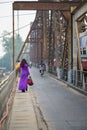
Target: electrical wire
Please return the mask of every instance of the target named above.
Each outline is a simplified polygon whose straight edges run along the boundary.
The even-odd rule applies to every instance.
[[[12,3],[14,1],[9,1],[7,2],[0,2],[0,4],[6,4],[4,3],[8,4],[6,3]]]
[[[27,13],[29,14],[19,14],[19,16],[30,15],[34,15],[36,13],[29,13],[31,14]],[[12,15],[7,15],[9,16],[1,16],[0,18],[12,17]],[[13,15],[16,16],[18,15]]]
[[[24,28],[30,25],[31,24],[28,24],[15,30],[15,32]],[[11,32],[13,31],[9,32],[5,35],[4,36],[0,36],[0,38],[4,38],[2,37],[12,34],[14,32]],[[31,13],[29,14],[21,14],[18,16],[28,15],[32,15],[36,13]],[[8,16],[3,16],[1,17],[0,18],[10,17]],[[10,15],[11,17],[13,16],[11,15]],[[16,14],[15,16],[17,16]]]
[[[15,30],[14,32],[15,32],[24,28],[30,25],[31,24],[26,24],[28,25],[23,26],[18,29]],[[5,35],[4,36],[0,36],[0,38],[2,38],[13,33],[12,31],[10,32],[9,32]]]

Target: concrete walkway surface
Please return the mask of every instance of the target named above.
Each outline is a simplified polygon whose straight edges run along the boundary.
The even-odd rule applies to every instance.
[[[17,89],[16,91],[13,104],[12,109],[10,121],[9,130],[38,130],[37,126],[37,122],[35,113],[33,105],[31,96],[29,90],[25,92],[19,92]]]

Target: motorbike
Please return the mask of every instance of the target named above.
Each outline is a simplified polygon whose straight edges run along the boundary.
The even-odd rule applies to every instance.
[[[44,74],[44,68],[42,67],[40,67],[40,73],[42,77]]]

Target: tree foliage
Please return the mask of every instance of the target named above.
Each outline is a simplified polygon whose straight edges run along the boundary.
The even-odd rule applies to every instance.
[[[4,36],[2,40],[2,45],[4,49],[5,54],[4,55],[0,60],[0,67],[2,67],[6,68],[6,71],[11,71],[12,69],[12,57],[13,59],[12,54],[13,47],[12,44],[12,37],[6,30],[5,32],[4,30],[3,35]],[[21,36],[18,34],[16,34],[14,40],[14,56],[15,62],[17,58],[19,53],[20,53],[21,48],[23,44],[23,42]]]

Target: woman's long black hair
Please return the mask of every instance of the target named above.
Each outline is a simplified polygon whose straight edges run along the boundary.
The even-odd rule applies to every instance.
[[[25,64],[27,64],[26,60],[24,59],[23,58],[20,64],[21,67],[24,67]]]

